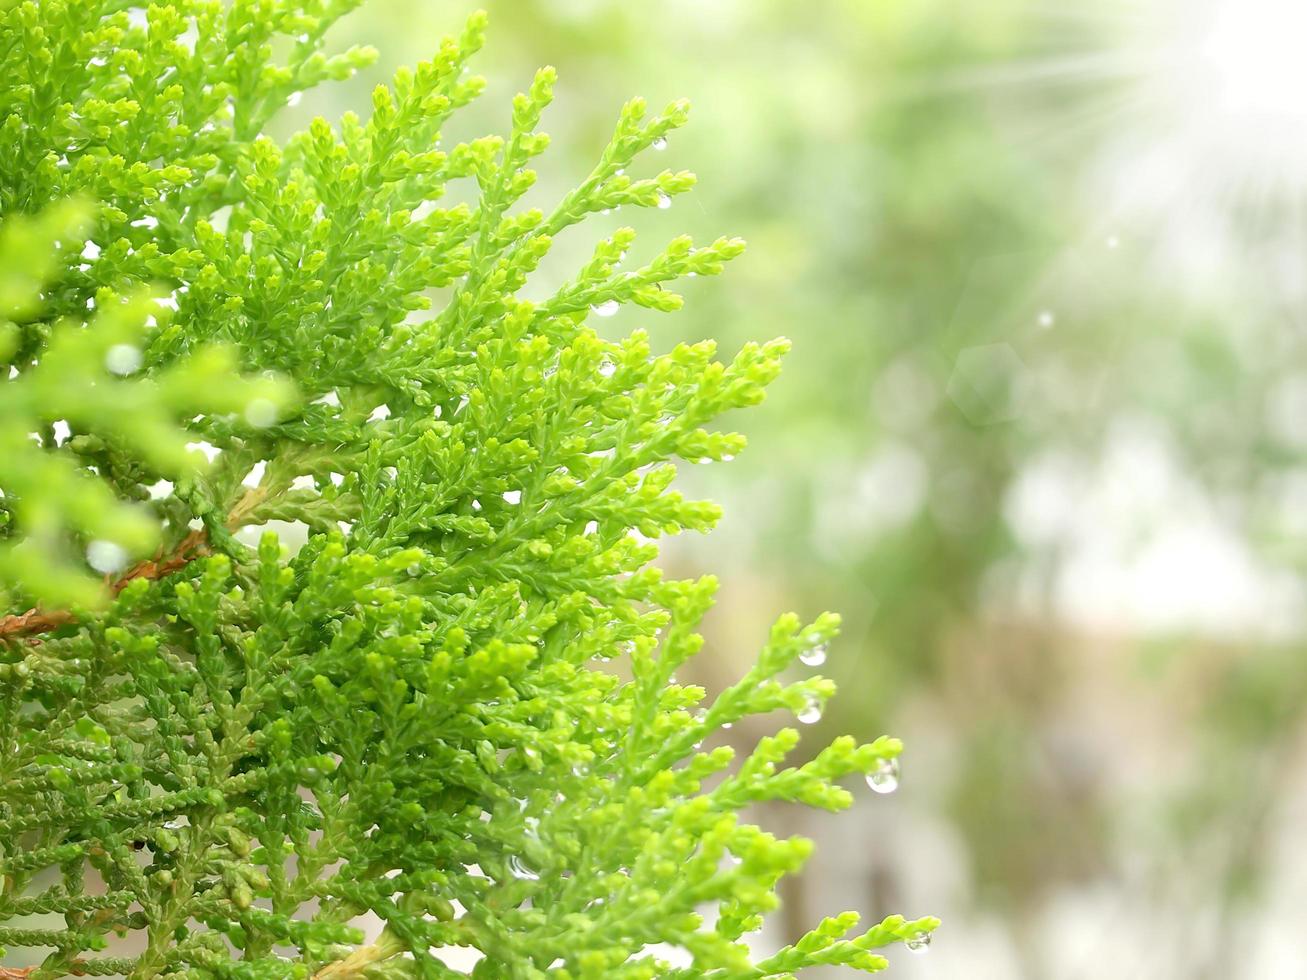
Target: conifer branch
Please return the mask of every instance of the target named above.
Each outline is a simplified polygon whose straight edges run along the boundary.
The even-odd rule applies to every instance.
[[[39,967],[0,967],[0,980],[49,980],[64,975],[299,980],[449,976],[439,951],[470,946],[483,956],[477,976],[706,980],[793,975],[814,966],[884,969],[883,946],[924,947],[938,920],[892,916],[859,933],[854,912],[826,919],[772,957],[755,958],[744,940],[777,905],[777,882],[801,869],[813,843],[773,836],[740,815],[766,800],[838,810],[853,802],[846,776],[886,793],[898,780],[899,741],[838,738],[791,766],[799,731],[784,727],[738,758],[719,733],[751,716],[785,710],[810,723],[836,687],[811,671],[838,632],[838,617],[780,617],[746,675],[714,696],[675,677],[705,646],[698,625],[713,602],[716,580],[668,581],[653,564],[658,536],[712,529],[720,510],[673,489],[678,462],[725,462],[744,448],[743,436],[716,427],[723,414],[758,404],[777,375],[789,342],[750,343],[723,361],[710,341],[658,350],[644,330],[611,342],[591,322],[629,307],[675,312],[677,279],[716,275],[744,249],[740,240],[673,238],[641,263],[628,259],[636,231],[619,228],[551,295],[523,292],[561,231],[616,207],[661,209],[694,185],[692,173],[639,170],[687,118],[688,105],[627,102],[593,170],[549,210],[524,207],[556,74],[543,68],[513,101],[508,133],[442,145],[446,122],[485,87],[464,69],[485,38],[482,13],[426,61],[374,90],[369,118],[316,119],[283,145],[259,133],[301,91],[369,64],[372,50],[325,51],[325,35],[360,0],[160,0],[144,9],[98,0],[25,0],[0,7],[0,363],[0,541],[0,592],[38,605],[0,617],[0,945],[45,951]],[[274,520],[301,523],[307,540],[292,549],[267,532],[254,550],[234,545],[233,530]],[[690,952],[694,965],[680,969],[646,952],[663,944]],[[157,541],[200,516],[207,523],[165,549]],[[382,937],[365,945],[362,916],[385,920]],[[460,180],[477,201],[446,205]],[[212,459],[199,474],[188,439]]]
[[[331,963],[314,973],[314,980],[344,980],[361,975],[367,968],[404,952],[405,944],[388,929],[383,931],[377,942],[357,948],[346,957]]]
[[[111,597],[115,597],[134,580],[156,581],[184,567],[196,559],[210,554],[207,528],[192,529],[165,557],[161,552],[152,558],[137,563],[116,579],[105,581],[106,590]],[[26,637],[28,643],[39,642],[34,635],[52,631],[77,622],[77,616],[69,610],[42,611],[38,606],[23,613],[0,618],[0,642]],[[227,517],[225,525],[229,531],[234,532],[240,528],[251,511],[267,498],[266,488],[256,487],[245,493]]]

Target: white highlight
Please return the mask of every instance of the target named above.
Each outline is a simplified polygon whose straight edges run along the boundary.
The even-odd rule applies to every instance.
[[[1307,7],[1298,0],[1220,0],[1210,10],[1197,51],[1214,86],[1214,111],[1231,119],[1269,123],[1287,123],[1298,130],[1296,140],[1300,141],[1307,130],[1307,60],[1303,56],[1303,46],[1307,33]],[[1264,131],[1261,138],[1277,139],[1275,131]]]
[[[116,572],[125,567],[128,556],[126,550],[117,543],[106,540],[95,540],[89,543],[86,553],[88,563],[97,571],[106,574]]]

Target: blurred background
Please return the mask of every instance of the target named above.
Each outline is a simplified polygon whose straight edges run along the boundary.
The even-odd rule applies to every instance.
[[[552,200],[589,172],[626,97],[693,100],[692,122],[644,167],[696,170],[701,186],[669,209],[605,219],[637,227],[647,253],[676,233],[744,235],[751,249],[721,280],[687,283],[687,309],[671,318],[632,307],[601,323],[613,335],[648,326],[660,347],[712,335],[729,355],[745,340],[791,336],[795,349],[767,404],[732,421],[750,435],[750,449],[729,466],[683,467],[682,488],[721,501],[728,516],[711,537],[670,542],[664,560],[675,575],[720,574],[724,586],[694,681],[717,690],[746,667],[777,612],[842,611],[847,628],[821,669],[842,687],[807,741],[811,747],[840,732],[899,734],[908,744],[899,792],[876,797],[859,785],[855,811],[834,817],[786,809],[758,816],[772,830],[817,838],[819,851],[758,944],[775,948],[826,913],[939,914],[945,922],[927,957],[898,952],[893,970],[902,979],[1307,978],[1305,819],[1307,440],[1304,229],[1307,216],[1307,8],[1297,0],[816,0],[802,4],[777,0],[491,0],[491,39],[477,66],[491,86],[445,140],[507,129],[509,98],[546,62],[561,72],[536,199]],[[472,4],[378,0],[336,28],[338,41],[375,43],[382,60],[358,81],[310,93],[280,124],[367,107],[369,88],[457,31]],[[538,289],[574,269],[602,229],[589,224],[561,244]]]

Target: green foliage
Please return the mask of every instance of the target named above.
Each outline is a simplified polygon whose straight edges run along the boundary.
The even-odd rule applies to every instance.
[[[129,556],[139,556],[159,544],[158,522],[141,509],[127,505],[114,491],[116,481],[94,478],[93,474],[124,475],[134,484],[154,476],[180,478],[192,476],[205,460],[187,451],[185,431],[173,420],[199,412],[243,412],[256,421],[271,421],[290,399],[286,387],[271,380],[244,381],[232,375],[237,360],[232,349],[210,347],[135,380],[120,377],[137,373],[142,363],[141,341],[147,324],[165,330],[169,312],[139,290],[123,299],[106,289],[88,303],[96,310],[91,322],[45,316],[43,295],[58,264],[56,247],[71,251],[83,241],[77,231],[86,222],[88,208],[67,202],[49,207],[35,219],[13,218],[0,225],[0,365],[7,365],[8,379],[0,382],[0,526],[8,538],[0,547],[0,579],[18,587],[17,595],[60,603],[98,604],[102,591],[68,552],[68,531],[89,541],[90,562],[101,571],[118,571]]]
[[[708,741],[745,716],[782,709],[809,717],[835,690],[824,677],[784,681],[796,659],[835,636],[838,619],[781,617],[751,672],[715,698],[673,676],[703,645],[695,627],[711,604],[715,582],[665,580],[650,538],[713,526],[717,508],[672,491],[673,460],[720,461],[741,451],[743,437],[709,427],[723,412],[759,403],[788,343],[749,344],[724,363],[708,341],[655,354],[644,331],[610,343],[587,323],[625,304],[674,311],[676,278],[717,274],[743,243],[678,239],[628,270],[629,228],[599,243],[586,266],[533,302],[521,293],[558,234],[599,210],[656,205],[693,185],[689,173],[628,176],[637,156],[686,120],[684,103],[651,115],[639,99],[627,104],[595,169],[552,210],[520,207],[548,138],[535,129],[552,93],[551,68],[513,101],[511,133],[441,147],[441,127],[484,86],[463,67],[482,42],[483,14],[430,60],[375,91],[370,119],[318,120],[282,147],[259,131],[299,91],[367,63],[368,50],[325,56],[322,35],[354,2],[178,1],[141,10],[95,0],[49,0],[0,11],[0,130],[14,151],[0,160],[0,207],[6,236],[58,240],[18,273],[46,287],[7,308],[23,369],[0,397],[20,444],[33,424],[62,418],[77,434],[63,447],[44,433],[0,477],[12,514],[6,580],[15,598],[45,596],[34,568],[79,535],[140,552],[160,528],[158,554],[111,582],[106,610],[0,619],[0,945],[46,949],[34,976],[93,974],[289,977],[461,976],[435,953],[456,946],[480,951],[475,977],[769,977],[827,963],[878,971],[888,943],[924,944],[937,921],[892,917],[859,935],[851,912],[828,920],[776,956],[754,961],[743,939],[776,905],[775,884],[802,864],[811,842],[777,838],[739,819],[746,806],[777,799],[838,811],[853,799],[836,781],[855,772],[883,781],[896,765],[898,741],[837,739],[803,766],[783,767],[798,732],[781,728],[736,765],[730,747]],[[303,524],[308,542],[292,553],[268,530],[253,550],[235,532],[277,521]],[[62,200],[74,194],[98,200],[80,259]],[[140,351],[139,377],[113,380],[119,345]],[[664,942],[690,953],[692,967],[674,968],[645,947]],[[186,465],[187,438],[216,456],[206,468]],[[235,381],[231,367],[294,384],[295,410],[279,381]],[[359,918],[370,912],[385,925],[367,944]],[[439,204],[449,188],[474,203]]]

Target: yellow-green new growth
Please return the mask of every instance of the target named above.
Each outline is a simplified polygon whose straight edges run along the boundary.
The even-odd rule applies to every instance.
[[[29,0],[0,10],[0,235],[0,336],[12,377],[1,381],[0,584],[8,606],[0,623],[0,938],[5,966],[38,980],[65,975],[309,978],[458,977],[450,952],[476,953],[476,978],[783,978],[821,964],[879,971],[882,946],[924,944],[937,921],[894,916],[860,934],[853,913],[830,918],[777,954],[759,959],[746,939],[777,906],[776,883],[802,866],[812,842],[778,838],[740,819],[745,807],[774,799],[839,811],[854,798],[841,779],[892,773],[901,743],[838,738],[802,765],[784,765],[800,736],[786,727],[737,759],[719,732],[755,713],[817,711],[835,685],[795,666],[835,637],[837,617],[779,619],[752,670],[714,698],[673,676],[704,644],[697,630],[717,583],[664,579],[651,538],[714,526],[718,508],[674,491],[675,460],[724,460],[744,448],[741,435],[712,428],[722,413],[759,403],[789,343],[750,344],[722,362],[709,341],[658,352],[644,330],[606,341],[591,323],[628,305],[674,311],[677,278],[719,273],[744,245],[677,238],[639,262],[632,229],[618,229],[573,276],[531,301],[519,295],[563,229],[619,205],[656,208],[694,183],[686,172],[634,177],[641,154],[687,120],[684,102],[652,115],[640,99],[627,103],[597,166],[551,210],[520,208],[548,139],[536,130],[555,81],[548,68],[512,104],[510,133],[449,145],[440,136],[448,117],[484,88],[463,67],[484,40],[483,13],[427,61],[374,92],[371,118],[318,119],[282,146],[261,131],[296,92],[369,62],[368,49],[327,56],[322,37],[358,0],[168,0],[143,10],[107,0]],[[475,204],[442,205],[448,187],[461,184]],[[661,944],[681,950],[686,966],[650,954]]]

